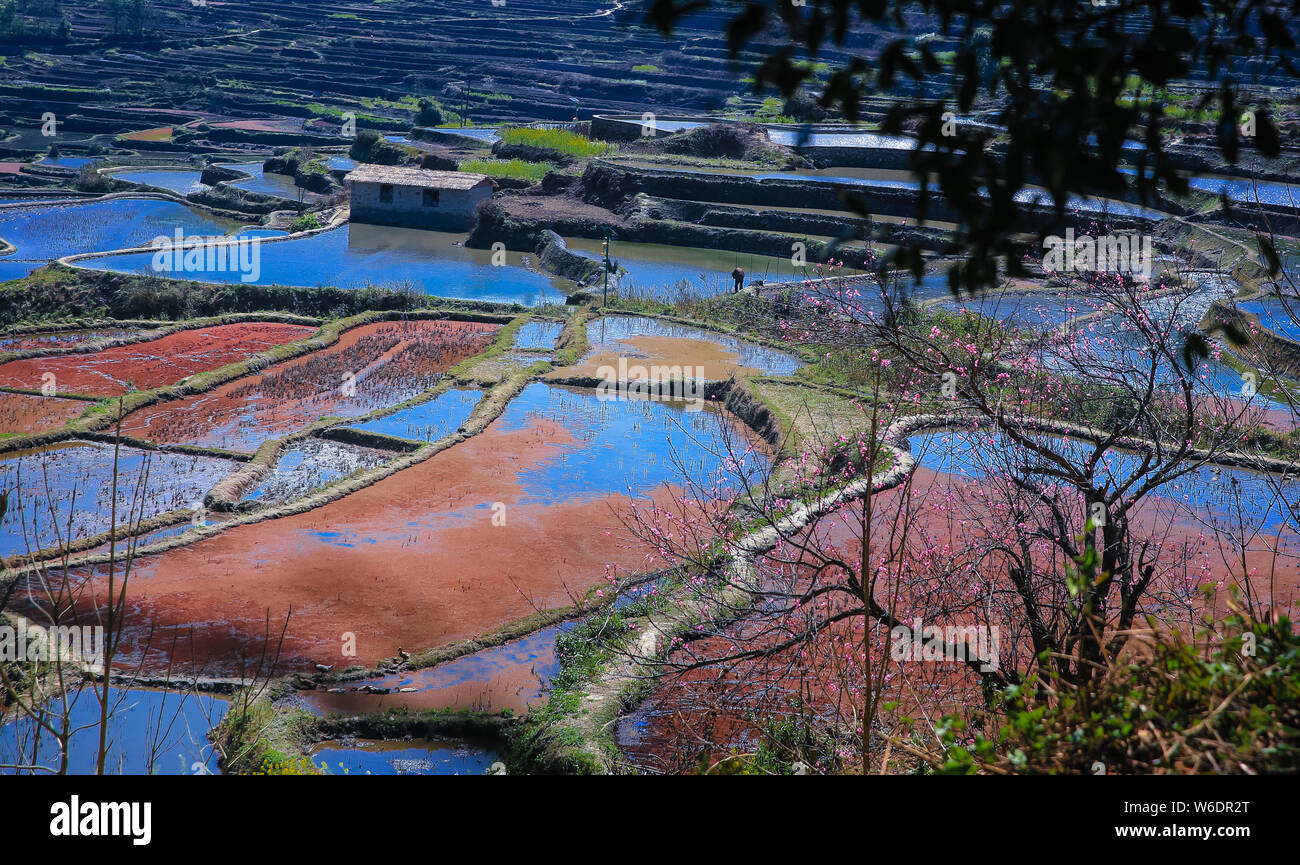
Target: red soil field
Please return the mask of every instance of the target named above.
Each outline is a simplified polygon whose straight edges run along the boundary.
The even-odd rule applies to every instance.
[[[616,509],[628,500],[618,495],[571,505],[547,506],[527,503],[518,473],[580,445],[561,424],[537,419],[525,428],[502,433],[495,424],[471,439],[354,494],[306,513],[230,529],[214,538],[136,561],[128,591],[131,664],[137,661],[150,627],[156,630],[146,664],[152,670],[166,665],[165,655],[186,666],[192,650],[198,670],[226,674],[239,671],[241,656],[258,657],[269,617],[273,648],[288,611],[293,608],[278,671],[311,670],[311,662],[371,665],[402,647],[412,651],[474,636],[540,609],[566,605],[578,594],[605,579],[606,565],[635,570],[646,561],[646,550],[629,546]],[[342,656],[344,633],[355,633],[357,658]],[[492,525],[492,503],[506,504],[507,525]]]
[[[577,364],[549,374],[548,378],[580,377],[584,376],[597,377],[600,367],[607,365],[617,369],[620,357],[636,358],[630,364],[645,366],[674,366],[701,367],[705,378],[712,380],[724,380],[734,375],[753,375],[762,372],[739,364],[740,355],[714,342],[676,337],[638,336],[616,341],[625,348],[598,348],[591,351]]]
[[[152,141],[162,141],[169,140],[173,134],[173,127],[159,127],[128,133],[121,136],[121,138],[129,140]]]
[[[752,752],[763,734],[759,720],[793,715],[798,698],[809,715],[828,714],[852,719],[854,704],[860,709],[863,695],[836,688],[838,662],[844,661],[843,639],[861,646],[862,619],[821,630],[811,650],[788,650],[768,658],[692,670],[665,679],[620,730],[620,741],[633,764],[658,772],[689,772],[698,770],[704,758],[714,762],[733,752]],[[892,660],[885,700],[898,702],[897,714],[913,717],[934,716],[981,703],[980,688],[963,663],[955,661],[903,665]],[[1134,528],[1139,537],[1159,537],[1167,547],[1186,547],[1196,585],[1223,580],[1215,606],[1223,613],[1229,585],[1239,584],[1244,569],[1232,550],[1185,518],[1170,523],[1165,500],[1151,499]],[[1261,535],[1246,555],[1246,570],[1253,572],[1254,591],[1284,614],[1296,615],[1299,581],[1295,572],[1300,550],[1293,531],[1279,541]],[[911,532],[924,532],[959,552],[970,525],[941,506],[921,509]],[[918,501],[929,495],[939,504],[950,487],[960,488],[966,482],[918,465],[912,485]],[[818,528],[822,549],[837,545],[851,562],[861,553],[856,528],[829,519]],[[723,657],[739,643],[714,635],[692,644],[689,656],[680,650],[673,656],[676,663]],[[1004,662],[1017,647],[1008,645],[1011,629],[1003,626],[999,650]],[[724,629],[733,639],[745,635],[747,626],[743,621]],[[875,544],[887,543],[888,525],[874,527]],[[880,504],[896,503],[897,490],[877,495]],[[1161,606],[1152,600],[1144,608],[1161,619]],[[1186,629],[1187,620],[1164,620],[1165,625]],[[1019,647],[1021,662],[1032,653],[1027,644]],[[900,618],[907,621],[906,601],[900,599]],[[1192,599],[1195,610],[1205,608],[1202,599]],[[1268,574],[1277,575],[1276,584],[1268,585]],[[1196,568],[1204,562],[1208,577]],[[1278,545],[1277,559],[1269,547]]]
[[[411,398],[434,384],[440,374],[458,362],[481,351],[494,336],[499,325],[451,321],[408,321],[369,324],[343,333],[335,346],[276,365],[257,375],[243,377],[207,392],[164,404],[145,407],[124,419],[123,430],[155,441],[198,444],[253,451],[266,439],[291,432],[325,415],[355,416]],[[348,394],[342,385],[346,373],[353,375],[354,391]]]
[[[91,404],[83,401],[5,392],[0,392],[0,433],[16,433],[23,434],[58,428],[87,409]]]
[[[95,353],[17,360],[0,365],[0,386],[29,389],[41,389],[45,373],[53,373],[58,391],[104,397],[118,396],[133,389],[146,389],[176,382],[192,374],[212,370],[272,347],[311,335],[316,329],[307,326],[277,323],[249,322],[182,331],[155,340],[110,348]]]
[[[252,120],[241,120],[214,122],[207,124],[213,128],[225,128],[272,132],[291,132],[300,131],[303,126],[303,121],[286,119],[282,120],[267,120],[256,119]]]

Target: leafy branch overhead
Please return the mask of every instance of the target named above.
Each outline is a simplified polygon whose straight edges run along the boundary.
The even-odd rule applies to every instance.
[[[869,101],[885,100],[883,132],[911,131],[921,144],[911,152],[911,167],[927,187],[931,182],[961,217],[951,250],[966,260],[951,272],[953,288],[973,291],[996,281],[1001,268],[1018,275],[1024,248],[1016,239],[1017,232],[1049,233],[1050,226],[1027,224],[1017,193],[1032,183],[1049,191],[1058,222],[1064,217],[1071,193],[1116,197],[1128,191],[1145,204],[1160,185],[1177,195],[1189,189],[1168,146],[1176,141],[1161,121],[1174,99],[1166,88],[1178,80],[1218,81],[1197,95],[1193,110],[1214,119],[1219,152],[1234,165],[1246,147],[1270,157],[1279,153],[1279,138],[1263,96],[1264,89],[1297,86],[1296,34],[1300,3],[1211,0],[1018,0],[1009,4],[963,0],[822,0],[750,2],[731,0],[655,0],[649,14],[656,27],[668,35],[692,15],[723,13],[732,60],[755,63],[754,90],[775,89],[788,98],[808,88],[819,89],[819,103],[857,123]],[[996,101],[998,127],[950,122],[983,100]],[[824,58],[830,70],[822,83],[812,61]],[[924,221],[929,195],[921,194],[917,216]],[[1119,170],[1127,158],[1135,172]]]

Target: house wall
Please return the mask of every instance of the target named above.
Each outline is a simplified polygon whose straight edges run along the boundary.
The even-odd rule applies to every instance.
[[[423,207],[423,189],[418,187],[394,185],[392,203],[380,202],[380,183],[351,181],[350,185],[351,219],[358,222],[439,230],[458,231],[467,230],[475,207],[481,202],[491,198],[492,188],[487,184],[468,190],[439,190],[440,201],[437,207]]]

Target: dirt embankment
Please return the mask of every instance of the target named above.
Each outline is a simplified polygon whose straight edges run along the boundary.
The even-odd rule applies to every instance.
[[[572,280],[579,285],[598,279],[604,271],[602,264],[590,258],[571,252],[562,237],[550,229],[544,229],[540,232],[537,245],[534,250],[542,266],[552,273]]]
[[[547,229],[564,236],[600,239],[611,227],[623,241],[707,248],[784,257],[790,255],[793,240],[805,242],[808,260],[822,263],[835,255],[836,247],[807,235],[839,236],[848,228],[865,228],[869,225],[846,208],[844,195],[861,195],[826,184],[810,185],[796,178],[759,181],[742,177],[637,169],[593,161],[579,180],[551,174],[537,187],[520,194],[495,199],[480,208],[466,245],[487,249],[495,242],[504,242],[510,249],[533,250]],[[931,228],[878,223],[882,243],[914,243],[924,248],[939,248],[944,240],[940,231]],[[914,214],[914,197],[906,190],[883,190],[897,199],[893,211],[905,216]],[[843,218],[782,210],[778,208],[812,208],[843,212]],[[887,215],[892,211],[872,197],[872,212]],[[767,206],[773,210],[752,210],[753,205]],[[932,218],[942,219],[945,214],[931,213]]]

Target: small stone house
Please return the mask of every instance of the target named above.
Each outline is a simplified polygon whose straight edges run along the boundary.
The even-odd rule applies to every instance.
[[[488,176],[478,174],[365,164],[358,167],[345,177],[350,191],[351,219],[356,222],[450,231],[462,231],[467,229],[474,210],[481,202],[491,199],[495,184]]]

